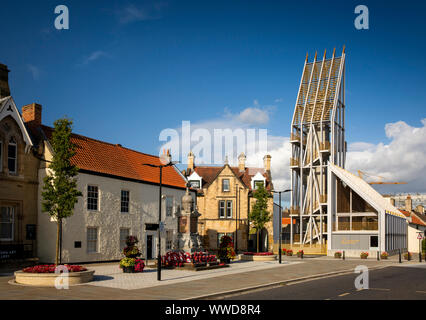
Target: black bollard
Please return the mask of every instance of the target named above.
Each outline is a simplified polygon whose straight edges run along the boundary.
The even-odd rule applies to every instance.
[[[381,260],[379,258],[379,251],[377,251],[377,261]]]
[[[345,251],[343,251],[343,255],[342,259],[345,260]]]
[[[399,249],[398,248],[399,252],[399,263],[402,263],[401,256],[401,250]]]
[[[302,250],[301,255],[301,259],[303,259],[304,252]]]
[[[422,262],[421,252],[419,252],[419,262]]]

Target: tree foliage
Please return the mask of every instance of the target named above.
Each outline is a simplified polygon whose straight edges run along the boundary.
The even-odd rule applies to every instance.
[[[255,191],[253,195],[256,201],[253,205],[252,209],[250,213],[249,218],[252,223],[255,230],[258,231],[262,230],[265,226],[271,219],[271,215],[268,209],[268,202],[269,194],[267,190],[265,189],[263,185],[259,185],[257,190]]]
[[[78,196],[82,196],[81,192],[77,190],[77,182],[75,177],[78,172],[78,168],[71,164],[71,159],[75,152],[75,146],[70,140],[72,129],[72,121],[65,118],[54,121],[54,131],[50,142],[53,150],[53,158],[49,165],[50,173],[44,178],[42,210],[56,219],[66,218],[72,215],[74,207],[78,200]]]
[[[249,215],[249,219],[257,233],[257,250],[259,253],[259,233],[272,218],[270,213],[268,210],[268,202],[269,194],[263,185],[259,185],[257,189],[253,195],[256,200]]]
[[[52,161],[49,163],[47,176],[43,180],[44,183],[42,195],[43,199],[42,204],[42,211],[46,212],[57,221],[56,259],[54,263],[58,264],[59,246],[60,228],[62,224],[62,219],[72,216],[74,207],[82,193],[77,190],[77,183],[76,176],[78,172],[78,168],[71,163],[71,159],[75,154],[75,145],[71,142],[72,122],[71,120],[64,118],[54,121],[54,129],[50,142],[53,150]]]

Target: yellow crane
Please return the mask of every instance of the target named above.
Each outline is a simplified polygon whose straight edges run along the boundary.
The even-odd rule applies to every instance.
[[[393,182],[375,181],[371,181],[373,182],[368,182],[366,183],[373,184],[407,184],[407,182]],[[377,175],[373,175],[362,171],[360,170],[358,170],[358,176],[362,179],[364,179],[364,176],[370,176],[377,177],[383,179],[385,179],[382,177]]]

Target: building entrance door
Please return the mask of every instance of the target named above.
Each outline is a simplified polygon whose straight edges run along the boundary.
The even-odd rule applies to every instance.
[[[153,259],[153,236],[151,235],[147,235],[147,239],[146,246],[147,250],[146,259],[148,260]]]

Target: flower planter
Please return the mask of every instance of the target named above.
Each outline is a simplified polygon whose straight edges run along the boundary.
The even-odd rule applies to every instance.
[[[15,271],[15,283],[35,286],[46,287],[55,287],[55,281],[59,275],[54,273],[31,273],[20,271]],[[94,270],[85,270],[87,271],[75,272],[68,272],[68,284],[73,285],[90,282],[93,278]]]
[[[134,266],[128,266],[130,267],[125,267],[121,268],[123,269],[123,273],[135,273],[135,268]]]
[[[277,256],[278,255],[271,254],[273,255],[258,255],[254,254],[250,255],[243,254],[241,257],[241,260],[250,261],[275,261]]]

